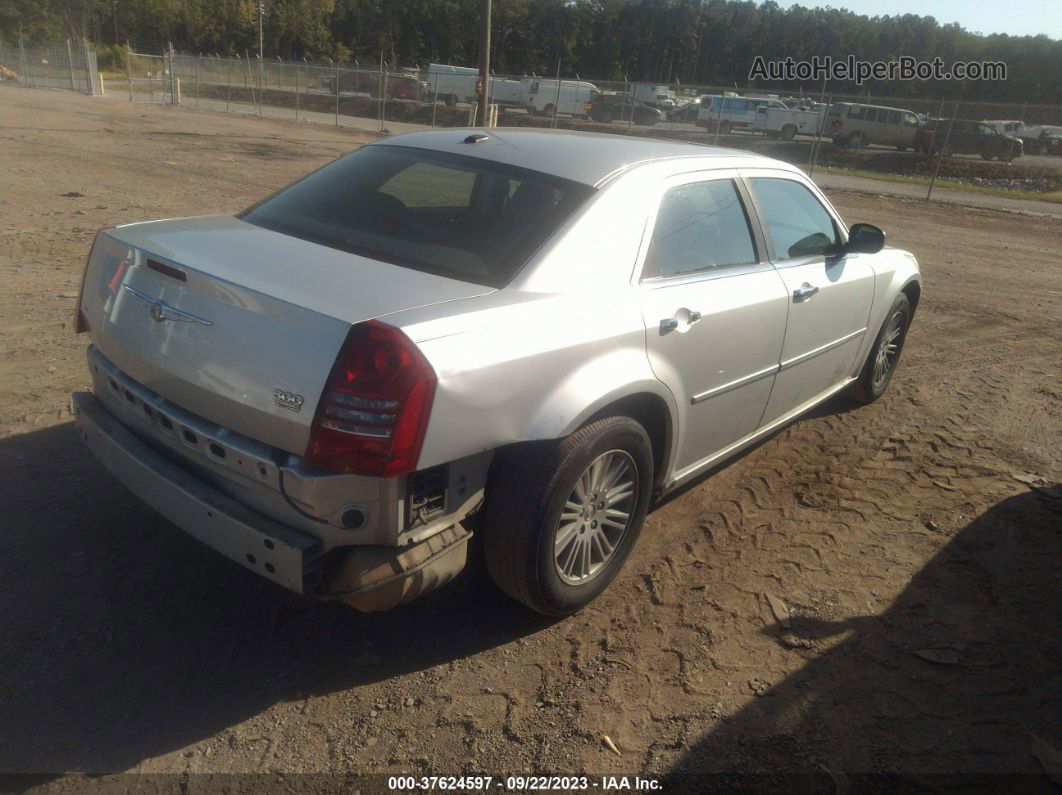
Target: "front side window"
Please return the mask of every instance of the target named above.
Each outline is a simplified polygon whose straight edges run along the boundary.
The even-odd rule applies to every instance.
[[[900,112],[892,109],[889,113],[888,120],[889,124],[896,125],[900,124]]]
[[[678,186],[667,191],[661,201],[643,272],[644,278],[666,277],[699,272],[730,266],[754,264],[757,260],[749,224],[741,199],[732,180],[721,179]]]
[[[773,248],[775,260],[825,254],[839,243],[839,236],[832,217],[817,197],[799,182],[787,179],[754,177],[748,181]]]
[[[535,251],[593,192],[592,188],[552,176],[471,157],[398,146],[370,145],[339,159],[239,215],[244,221],[312,242],[437,275],[494,287],[505,286]]]
[[[848,118],[853,119],[862,119],[866,111],[865,106],[857,105],[851,105],[848,109]]]

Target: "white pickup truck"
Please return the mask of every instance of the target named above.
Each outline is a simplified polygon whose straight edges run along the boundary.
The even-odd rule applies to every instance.
[[[791,140],[798,134],[817,135],[821,129],[824,117],[828,106],[824,104],[818,104],[812,108],[804,110],[776,107],[764,105],[757,109],[752,129],[757,132],[762,132],[772,137],[780,137],[784,140]]]

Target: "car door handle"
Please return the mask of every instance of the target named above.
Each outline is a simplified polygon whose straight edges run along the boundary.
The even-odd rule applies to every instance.
[[[691,325],[702,320],[702,312],[683,309],[676,312],[675,316],[662,319],[659,325],[661,334],[679,329],[681,321],[679,315],[681,314],[686,315],[686,326]]]
[[[793,298],[794,302],[798,302],[808,300],[819,291],[819,287],[810,285],[810,284],[806,282],[801,286],[793,291]]]

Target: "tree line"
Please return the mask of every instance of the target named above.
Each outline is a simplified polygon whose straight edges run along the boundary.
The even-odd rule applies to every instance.
[[[957,61],[1003,61],[1008,67],[1007,81],[913,82],[829,83],[829,91],[907,97],[941,97],[1053,104],[1062,102],[1062,41],[1042,36],[983,35],[918,14],[870,17],[835,8],[781,7],[772,1],[732,0],[493,0],[492,67],[497,74],[561,74],[567,77],[797,90],[817,94],[822,83],[774,85],[748,79],[753,58],[809,60],[813,55],[887,61],[906,55],[928,60],[938,55],[947,64]],[[267,58],[377,62],[381,56],[392,65],[423,66],[430,62],[477,65],[481,0],[264,0],[264,48]],[[85,37],[100,45],[129,43],[140,52],[160,52],[170,41],[178,51],[207,54],[258,53],[258,18],[256,0],[0,0],[0,37],[13,42],[20,30],[30,42]]]

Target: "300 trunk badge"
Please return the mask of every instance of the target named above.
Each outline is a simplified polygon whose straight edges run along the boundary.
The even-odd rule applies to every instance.
[[[297,412],[301,410],[304,400],[303,396],[278,388],[274,388],[274,402],[277,406]]]
[[[209,326],[212,322],[196,315],[176,308],[166,302],[139,291],[128,285],[123,285],[124,289],[146,304],[150,315],[157,322],[168,321],[177,321],[194,322]]]

